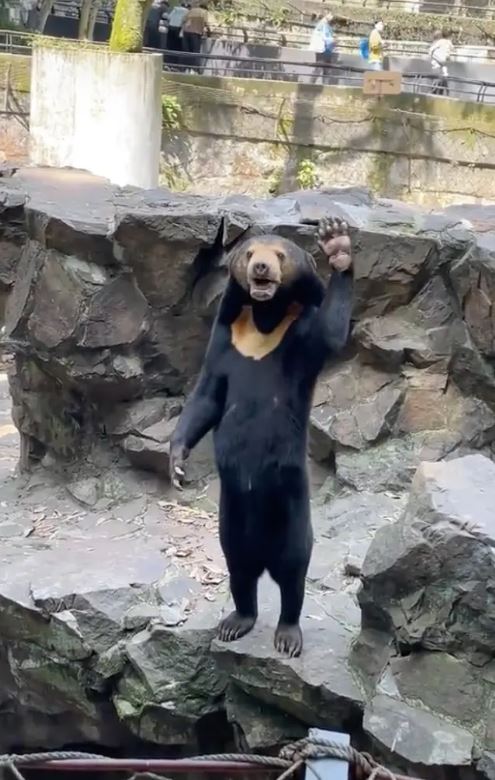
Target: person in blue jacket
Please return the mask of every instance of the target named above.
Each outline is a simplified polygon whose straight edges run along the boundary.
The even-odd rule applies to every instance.
[[[332,13],[327,13],[319,19],[314,28],[310,39],[309,50],[317,54],[317,61],[328,62],[335,48],[335,35],[331,24],[333,17]]]

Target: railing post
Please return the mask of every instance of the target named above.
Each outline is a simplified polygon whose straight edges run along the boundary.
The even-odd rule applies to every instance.
[[[305,780],[317,780],[317,776],[323,780],[348,780],[349,768],[348,762],[344,760],[335,758],[320,758],[322,759],[308,760],[307,765]],[[309,738],[323,738],[340,744],[345,747],[350,746],[350,734],[343,733],[311,728],[308,733]],[[313,766],[317,775],[310,770]]]

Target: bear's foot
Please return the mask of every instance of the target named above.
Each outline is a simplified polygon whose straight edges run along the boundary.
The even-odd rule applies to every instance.
[[[274,640],[274,646],[278,652],[289,657],[296,657],[300,655],[303,647],[303,638],[301,629],[298,624],[294,625],[279,624],[276,630]]]
[[[217,636],[221,641],[228,642],[238,639],[250,632],[255,624],[256,620],[255,616],[242,617],[237,611],[233,611],[223,620],[220,623],[217,630]]]

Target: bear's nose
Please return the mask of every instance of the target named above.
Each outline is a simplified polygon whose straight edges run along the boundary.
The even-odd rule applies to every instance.
[[[254,269],[253,269],[256,276],[263,277],[267,275],[269,271],[269,269],[268,265],[264,262],[256,262],[254,265]]]

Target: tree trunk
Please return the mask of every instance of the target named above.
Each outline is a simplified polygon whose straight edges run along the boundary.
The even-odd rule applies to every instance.
[[[125,52],[141,52],[143,47],[144,30],[148,13],[151,6],[151,0],[117,0],[110,41],[110,48],[112,51]]]

